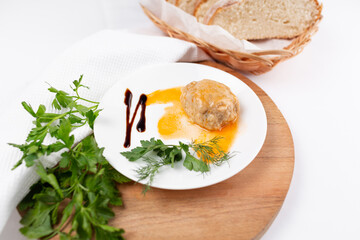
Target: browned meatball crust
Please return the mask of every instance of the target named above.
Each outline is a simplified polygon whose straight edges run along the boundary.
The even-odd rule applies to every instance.
[[[209,130],[219,130],[230,123],[236,120],[239,114],[239,105],[237,97],[235,96],[227,86],[221,83],[211,80],[204,79],[198,82],[194,81],[182,88],[181,103],[185,111],[192,121],[200,126]]]

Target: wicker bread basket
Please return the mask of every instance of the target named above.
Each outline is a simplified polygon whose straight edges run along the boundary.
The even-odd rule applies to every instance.
[[[299,54],[310,40],[312,36],[318,31],[318,25],[322,18],[321,13],[322,5],[319,5],[319,15],[313,25],[308,28],[300,35],[292,40],[290,44],[282,50],[268,50],[252,53],[241,52],[224,49],[204,41],[180,30],[171,26],[157,17],[142,5],[143,10],[153,23],[169,36],[191,42],[195,44],[202,49],[215,60],[240,71],[249,72],[256,75],[262,74],[269,71],[279,63],[283,61]]]

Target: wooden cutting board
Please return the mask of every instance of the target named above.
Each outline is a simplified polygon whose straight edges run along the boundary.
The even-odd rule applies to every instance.
[[[277,107],[266,93],[244,76],[234,70],[212,62],[203,62],[203,64],[215,67],[230,73],[245,82],[259,97],[263,104],[266,111],[268,122],[267,136],[263,148],[253,162],[240,173],[225,181],[209,187],[198,189],[177,191],[156,189],[154,188],[143,197],[142,192],[142,185],[132,183],[118,186],[124,202],[124,207],[113,208],[117,216],[109,223],[126,230],[125,239],[134,240],[142,239],[157,240],[166,239],[170,240],[207,239],[260,239],[277,215],[287,194],[293,173],[294,163],[294,152],[292,136],[286,121]]]

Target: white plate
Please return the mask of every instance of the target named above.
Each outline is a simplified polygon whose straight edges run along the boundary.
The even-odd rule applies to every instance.
[[[154,65],[140,69],[126,78],[121,80],[106,93],[101,102],[100,106],[103,110],[95,122],[94,131],[96,140],[100,147],[105,147],[104,155],[113,167],[121,173],[134,181],[139,180],[135,170],[144,164],[142,160],[130,162],[119,153],[128,150],[140,145],[140,140],[147,140],[153,137],[160,138],[157,128],[157,124],[164,111],[165,104],[150,105],[146,109],[146,131],[142,133],[136,131],[135,126],[140,114],[135,119],[131,137],[131,147],[126,150],[123,146],[125,137],[126,115],[124,100],[124,94],[127,88],[131,90],[133,94],[131,116],[141,93],[147,94],[160,89],[165,89],[185,85],[193,81],[198,81],[204,79],[211,79],[226,84],[239,99],[241,111],[241,122],[234,142],[230,151],[235,151],[236,155],[226,163],[219,167],[213,166],[208,174],[203,175],[197,172],[190,171],[183,167],[182,162],[176,162],[174,169],[169,166],[162,167],[152,183],[152,187],[177,190],[191,189],[205,187],[228,179],[242,170],[256,157],[264,142],[267,130],[267,121],[265,112],[261,102],[257,96],[247,85],[237,78],[221,70],[204,65],[187,63],[173,63],[171,64]],[[178,139],[163,141],[170,144],[177,143]],[[140,182],[146,185],[146,180]]]

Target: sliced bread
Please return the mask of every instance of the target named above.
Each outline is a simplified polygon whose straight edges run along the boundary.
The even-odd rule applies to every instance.
[[[256,40],[260,39],[277,38],[283,38],[287,39],[295,37],[302,33],[320,18],[321,8],[317,0],[241,0],[234,4],[225,4],[231,1],[225,0],[221,4],[213,5],[212,9],[207,9],[207,16],[203,17],[201,22],[210,25],[218,25],[228,31],[238,39]]]
[[[208,16],[212,16],[217,9],[227,7],[240,1],[242,0],[200,0],[200,1],[195,9],[194,14],[194,15],[197,19],[199,22],[203,22],[207,15]]]
[[[201,0],[197,7],[195,8],[194,15],[200,23],[201,21],[202,23],[203,19],[208,11],[218,0]]]
[[[201,0],[176,0],[176,6],[180,7],[179,8],[192,15],[194,15],[194,12],[196,7]]]
[[[174,5],[176,5],[176,2],[178,1],[174,0],[165,0],[168,2]]]

